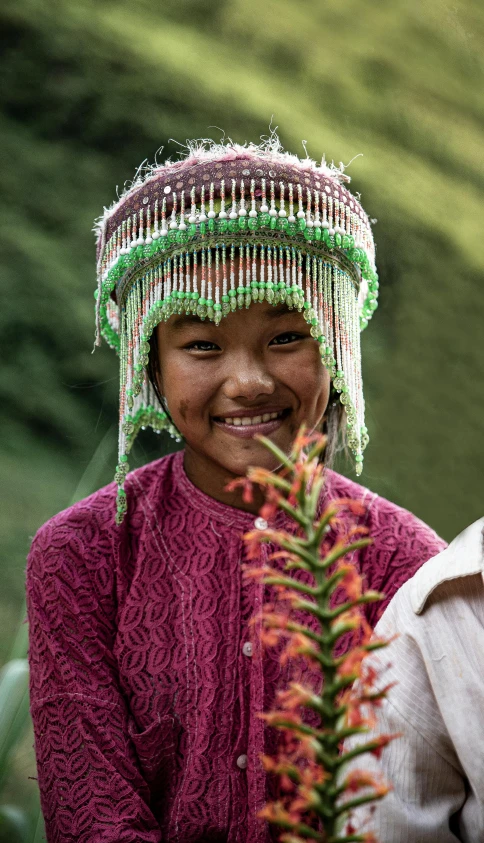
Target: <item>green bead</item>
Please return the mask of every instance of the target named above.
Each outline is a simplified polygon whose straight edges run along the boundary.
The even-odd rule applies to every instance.
[[[206,222],[202,221],[200,224],[199,230],[201,235],[205,235],[206,234],[207,226]]]
[[[177,232],[177,236],[176,238],[177,242],[183,244],[187,242],[188,238],[188,231],[186,230],[182,230]]]
[[[214,311],[219,311],[223,308],[221,308],[221,304],[217,303],[216,302],[213,306]]]
[[[304,231],[303,233],[306,240],[308,240],[308,241],[313,239],[314,235],[313,229],[307,227]]]
[[[310,302],[306,301],[304,303],[304,309],[309,309],[311,305],[310,306]]]
[[[298,219],[297,226],[299,230],[300,231],[304,231],[306,228],[307,227],[305,218],[302,217]]]
[[[247,218],[244,216],[238,218],[238,229],[241,230],[246,230],[247,226]]]
[[[256,230],[258,226],[258,223],[256,218],[250,217],[248,220],[248,226],[250,230]]]
[[[229,300],[230,300],[228,295],[223,295],[222,298],[222,302],[229,302]]]
[[[282,231],[286,231],[289,225],[288,221],[286,217],[280,217],[278,220],[277,225],[278,229]]]
[[[235,233],[238,229],[238,220],[236,219],[230,219],[228,223],[228,228],[230,232]]]
[[[230,289],[228,293],[229,297],[232,298],[236,296],[237,294],[236,290],[232,289]]]
[[[205,306],[206,304],[206,299],[204,297],[200,297],[198,302],[200,306]]]
[[[271,218],[268,212],[265,212],[260,215],[259,220],[261,227],[265,227],[271,224],[270,223]]]
[[[293,236],[297,233],[298,230],[297,225],[295,222],[288,222],[288,223],[286,231],[288,235]]]
[[[275,230],[277,227],[277,218],[273,216],[271,217],[270,218],[270,228],[271,230]]]
[[[227,232],[228,228],[228,221],[226,218],[222,218],[217,221],[217,229],[220,233],[224,233]]]
[[[215,230],[215,220],[214,218],[210,218],[208,221],[208,228],[210,232],[214,232]]]
[[[198,291],[194,291],[192,294],[192,298],[195,300],[199,299],[199,295]]]
[[[195,223],[191,223],[193,224],[190,224],[188,230],[189,236],[193,237],[197,232],[197,227]]]
[[[316,241],[320,241],[322,237],[321,227],[315,227],[314,230],[314,238]]]
[[[334,240],[335,244],[337,247],[341,247],[342,243],[342,238],[340,233],[338,232],[336,232],[334,236]]]

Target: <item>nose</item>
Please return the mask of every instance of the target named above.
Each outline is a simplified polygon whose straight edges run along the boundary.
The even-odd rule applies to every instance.
[[[247,401],[254,401],[259,395],[273,395],[276,385],[275,380],[268,369],[264,359],[246,353],[241,355],[234,355],[230,361],[224,384],[224,392],[227,398],[232,400],[243,399]]]

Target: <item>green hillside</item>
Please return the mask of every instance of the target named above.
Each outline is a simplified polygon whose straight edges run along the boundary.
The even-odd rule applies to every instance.
[[[375,225],[381,281],[381,306],[364,338],[366,390],[370,435],[364,483],[409,508],[449,538],[481,513],[482,422],[484,405],[483,323],[484,86],[483,57],[484,8],[480,2],[397,0],[387,4],[366,0],[209,0],[166,0],[162,3],[119,0],[4,0],[0,13],[2,52],[3,201],[1,215],[2,307],[0,311],[2,362],[0,377],[2,425],[0,478],[4,492],[1,510],[3,591],[0,597],[4,648],[22,599],[25,556],[31,535],[46,518],[111,478],[115,459],[117,380],[116,358],[106,347],[92,355],[94,266],[92,221],[143,159],[153,159],[160,145],[173,156],[185,138],[227,135],[240,142],[266,135],[272,118],[286,147],[304,155],[303,139],[311,156],[346,162],[361,154],[349,167],[353,190],[359,191]],[[147,435],[138,444],[138,463],[160,454],[160,439]],[[89,461],[98,447],[98,470]]]

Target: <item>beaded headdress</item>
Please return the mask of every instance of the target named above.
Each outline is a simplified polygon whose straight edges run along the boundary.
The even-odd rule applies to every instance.
[[[360,335],[377,305],[378,288],[374,244],[369,220],[359,201],[344,186],[349,180],[342,169],[283,153],[276,143],[261,146],[192,144],[185,159],[154,166],[140,175],[115,204],[105,211],[97,226],[98,287],[96,293],[96,345],[102,335],[120,356],[119,456],[115,478],[118,485],[117,520],[121,523],[127,506],[123,485],[128,469],[128,456],[139,428],[167,429],[177,438],[178,433],[160,404],[147,374],[149,340],[157,324],[175,314],[187,312],[219,324],[227,313],[264,300],[276,305],[283,302],[303,313],[346,412],[348,445],[354,454],[357,474],[361,473],[364,449],[367,443],[361,373]]]

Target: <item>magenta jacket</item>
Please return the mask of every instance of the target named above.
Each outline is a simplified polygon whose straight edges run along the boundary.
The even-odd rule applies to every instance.
[[[266,843],[272,839],[266,824],[255,817],[272,789],[259,762],[260,753],[273,750],[274,739],[256,713],[271,706],[277,689],[288,681],[276,658],[269,650],[262,654],[248,621],[266,599],[262,585],[242,579],[243,547],[241,535],[253,526],[254,516],[211,499],[191,484],[184,472],[182,451],[128,474],[126,485],[129,511],[121,528],[114,523],[116,489],[113,483],[53,518],[37,532],[29,557],[27,579],[30,638],[31,703],[42,805],[49,843]],[[422,563],[445,547],[435,533],[413,515],[329,470],[325,498],[350,497],[364,502],[366,524],[375,543],[355,557],[369,587],[384,591],[388,600]],[[369,606],[368,618],[373,625],[382,606]],[[285,515],[276,518],[285,526]]]

